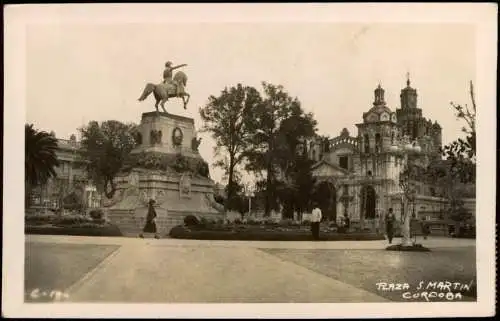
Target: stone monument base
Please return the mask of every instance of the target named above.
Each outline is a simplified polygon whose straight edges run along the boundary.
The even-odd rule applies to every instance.
[[[156,223],[159,234],[163,236],[168,234],[172,227],[182,224],[184,219],[187,215],[194,215],[198,217],[216,220],[224,218],[223,207],[214,201],[213,182],[209,179],[195,176],[191,174],[169,173],[139,169],[135,169],[125,176],[120,176],[116,178],[117,189],[113,198],[105,202],[106,215],[111,222],[117,225],[124,235],[130,235],[137,236],[143,229],[148,210],[148,203],[150,199],[155,199],[154,207],[157,214]]]
[[[115,193],[112,199],[106,199],[104,205],[105,212],[110,221],[118,226],[124,235],[130,235],[137,236],[145,226],[149,200],[155,200],[156,222],[158,233],[162,236],[168,234],[171,228],[182,223],[186,215],[194,215],[198,217],[217,220],[224,219],[223,206],[215,202],[214,195],[214,182],[209,178],[208,165],[199,154],[197,149],[199,142],[195,134],[193,119],[165,113],[144,113],[137,134],[137,146],[131,153],[121,172],[115,179]]]

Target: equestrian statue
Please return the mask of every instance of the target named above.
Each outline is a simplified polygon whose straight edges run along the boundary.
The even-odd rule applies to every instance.
[[[163,82],[159,84],[148,83],[145,88],[142,94],[138,100],[143,102],[152,92],[156,101],[155,106],[157,113],[158,111],[158,104],[166,114],[164,104],[169,100],[167,99],[177,97],[182,99],[184,110],[189,101],[190,95],[184,90],[187,83],[187,75],[181,71],[176,72],[172,79],[173,70],[187,66],[185,63],[177,66],[172,66],[172,62],[168,61],[165,65],[165,69],[163,75]]]

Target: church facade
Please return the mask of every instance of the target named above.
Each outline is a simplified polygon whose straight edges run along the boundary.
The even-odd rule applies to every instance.
[[[442,129],[439,123],[426,119],[417,104],[417,90],[412,88],[408,79],[406,87],[401,90],[400,99],[400,107],[394,111],[386,103],[384,90],[380,85],[375,89],[373,105],[368,111],[363,113],[361,122],[357,124],[357,135],[351,135],[345,127],[338,136],[327,141],[316,140],[308,142],[307,152],[310,158],[317,162],[312,166],[313,174],[317,181],[316,187],[324,197],[320,205],[326,219],[339,222],[342,216],[349,217],[352,225],[370,229],[381,223],[389,208],[393,209],[400,223],[402,210],[402,191],[399,186],[399,175],[409,161],[426,168],[431,160],[441,159],[439,150],[442,145]],[[411,204],[410,210],[417,217],[432,220],[441,220],[447,202],[445,198],[436,196],[432,187],[417,182],[415,199]],[[467,199],[464,206],[474,212],[475,200]]]

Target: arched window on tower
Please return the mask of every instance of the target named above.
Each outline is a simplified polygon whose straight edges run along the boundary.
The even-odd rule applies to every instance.
[[[364,136],[364,145],[365,153],[369,153],[370,151],[369,137],[366,133]]]
[[[395,135],[394,132],[391,132],[391,145],[395,145],[394,144]]]
[[[381,152],[382,148],[382,143],[381,136],[378,132],[375,136],[375,149],[377,153]]]

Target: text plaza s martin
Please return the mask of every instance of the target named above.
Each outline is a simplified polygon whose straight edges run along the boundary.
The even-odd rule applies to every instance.
[[[402,295],[403,299],[414,299],[423,298],[430,302],[433,299],[445,299],[449,301],[458,300],[462,300],[462,293],[465,292],[470,291],[474,281],[467,283],[444,281],[420,281],[414,291],[412,292],[412,288],[409,283],[392,283],[380,282],[376,283],[377,289],[379,291],[389,292],[402,291]]]

